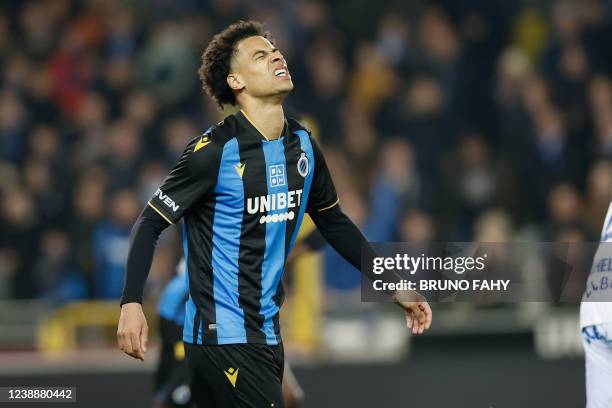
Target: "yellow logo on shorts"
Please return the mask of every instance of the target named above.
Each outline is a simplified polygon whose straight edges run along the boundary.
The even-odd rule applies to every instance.
[[[235,387],[236,382],[239,369],[229,368],[228,370],[224,371],[225,374],[229,380],[233,387]]]
[[[182,341],[179,341],[175,343],[174,350],[174,356],[176,360],[181,361],[185,358],[185,354],[184,345]]]

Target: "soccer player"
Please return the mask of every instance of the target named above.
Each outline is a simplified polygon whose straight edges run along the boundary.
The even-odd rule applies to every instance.
[[[126,270],[126,279],[118,328],[119,347],[132,357],[143,360],[148,337],[148,327],[141,307],[142,293],[158,236],[164,228],[183,219],[183,239],[189,286],[183,337],[192,379],[193,398],[200,407],[283,407],[281,388],[284,360],[278,315],[284,296],[281,280],[287,255],[291,248],[305,212],[309,213],[320,232],[333,247],[356,268],[360,267],[361,245],[368,243],[359,230],[340,209],[336,192],[322,154],[306,129],[284,114],[282,102],[294,86],[284,57],[268,38],[259,23],[242,21],[230,26],[213,38],[203,54],[200,74],[205,90],[220,105],[236,105],[241,109],[190,142],[178,162],[142,212],[133,228]],[[395,298],[406,314],[407,324],[416,335],[430,327],[432,310],[424,299],[406,301]]]
[[[580,310],[580,324],[582,333],[585,358],[587,408],[612,408],[612,265],[612,202],[608,210],[603,226],[600,245],[595,255],[592,269],[588,279]]]

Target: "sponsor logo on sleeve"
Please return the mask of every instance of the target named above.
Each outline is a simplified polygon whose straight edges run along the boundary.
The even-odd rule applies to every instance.
[[[157,189],[155,193],[155,196],[159,198],[159,199],[163,204],[174,212],[176,213],[179,210],[180,206],[171,198],[167,195],[168,194],[163,193],[161,189]]]

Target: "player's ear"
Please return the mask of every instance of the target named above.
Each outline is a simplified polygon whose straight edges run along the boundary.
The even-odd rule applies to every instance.
[[[229,86],[232,90],[238,91],[244,88],[244,84],[239,75],[234,73],[230,73],[227,77],[227,82]]]

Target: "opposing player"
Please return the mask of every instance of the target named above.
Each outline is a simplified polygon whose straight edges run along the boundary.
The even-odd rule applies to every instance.
[[[126,277],[118,335],[120,348],[135,358],[144,359],[148,334],[147,323],[141,308],[142,292],[152,259],[156,240],[165,227],[184,219],[183,238],[189,285],[183,338],[193,383],[193,396],[199,407],[283,407],[281,388],[284,359],[278,315],[284,296],[281,280],[287,255],[292,247],[304,213],[308,212],[319,230],[329,243],[356,268],[360,268],[361,246],[368,244],[359,230],[340,209],[336,192],[322,154],[306,129],[296,121],[284,115],[282,102],[293,87],[290,73],[282,54],[268,39],[259,23],[242,21],[230,26],[214,37],[203,54],[200,76],[207,92],[220,105],[238,105],[241,111],[226,118],[189,143],[179,161],[149,202],[134,225],[126,270]],[[431,324],[431,309],[425,300],[398,301],[414,334],[421,333]]]
[[[587,408],[612,408],[612,202],[608,210],[604,223],[600,242],[587,283],[580,311],[580,322],[585,353],[586,383]]]

